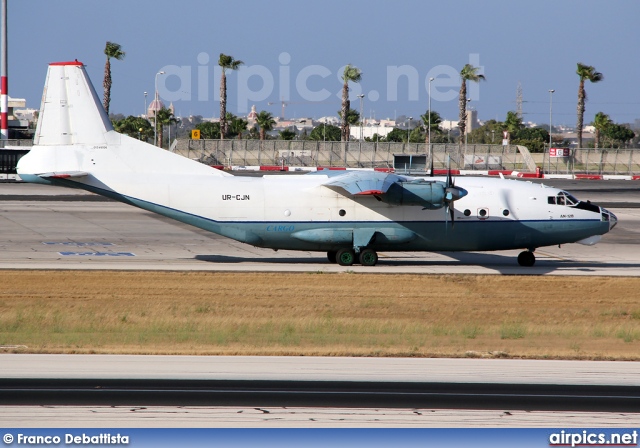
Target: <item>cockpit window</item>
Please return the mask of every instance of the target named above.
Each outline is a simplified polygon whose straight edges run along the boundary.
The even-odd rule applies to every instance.
[[[576,199],[576,198],[569,194],[565,192],[560,192],[556,197],[556,203],[559,205],[574,206],[578,204],[579,200]]]
[[[549,196],[548,199],[548,204],[552,204],[555,205],[556,203],[556,197],[554,196]]]
[[[566,205],[577,205],[580,201],[569,193],[565,193],[568,201],[570,201],[571,202]]]

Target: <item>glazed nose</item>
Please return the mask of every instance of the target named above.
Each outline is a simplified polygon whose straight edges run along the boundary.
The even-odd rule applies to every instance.
[[[616,225],[618,220],[617,219],[616,215],[609,211],[603,208],[601,208],[602,220],[604,221],[608,221],[609,223],[609,230],[613,229]]]
[[[618,221],[616,215],[610,212],[609,211],[610,219],[610,230],[614,228]]]

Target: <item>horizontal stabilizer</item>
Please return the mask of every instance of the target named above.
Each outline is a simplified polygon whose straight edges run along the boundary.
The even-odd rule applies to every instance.
[[[54,178],[60,179],[77,178],[85,177],[89,174],[87,172],[77,171],[70,171],[66,172],[55,172],[39,174],[39,177],[47,179]]]
[[[357,195],[380,195],[384,193],[382,190],[369,190],[365,191],[362,191],[358,193],[355,194]]]

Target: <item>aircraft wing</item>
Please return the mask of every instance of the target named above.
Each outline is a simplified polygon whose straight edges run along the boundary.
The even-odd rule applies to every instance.
[[[331,176],[321,184],[344,195],[373,195],[380,201],[393,205],[419,206],[425,209],[435,210],[446,206],[469,194],[465,189],[455,186],[449,178],[446,182],[435,180],[428,180],[417,178],[409,178],[395,174],[371,171],[351,171],[343,174]]]
[[[372,171],[350,171],[343,174],[332,176],[323,185],[334,190],[351,195],[380,195],[386,193],[391,186],[397,182],[405,182],[407,179],[396,174]]]

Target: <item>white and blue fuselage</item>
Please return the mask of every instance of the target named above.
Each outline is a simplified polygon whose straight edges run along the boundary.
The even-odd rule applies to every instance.
[[[268,248],[327,252],[330,260],[349,265],[362,253],[375,255],[376,251],[484,251],[525,248],[529,254],[538,247],[578,242],[592,244],[616,224],[616,216],[598,206],[578,200],[562,190],[528,182],[495,178],[457,177],[453,187],[446,178],[415,178],[369,172],[296,175],[234,176],[115,132],[105,115],[81,63],[56,63],[50,66],[33,149],[19,161],[18,172],[24,181],[56,184],[82,188],[251,245]],[[401,193],[418,192],[412,201]],[[376,259],[365,258],[362,264],[375,264]],[[525,256],[520,264],[531,265],[532,261]],[[365,182],[375,188],[362,188]],[[420,191],[430,191],[422,197]]]

